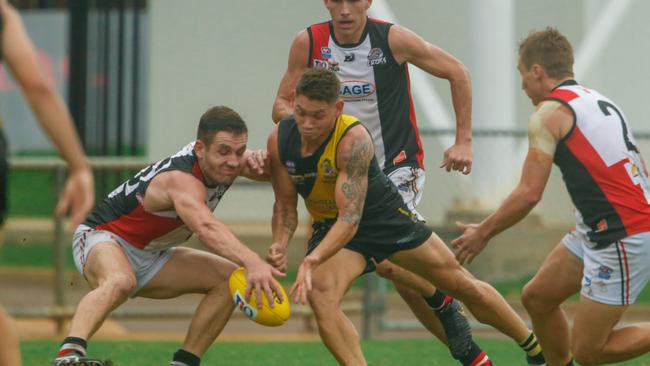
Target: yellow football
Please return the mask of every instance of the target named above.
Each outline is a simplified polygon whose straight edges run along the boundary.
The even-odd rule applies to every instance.
[[[257,303],[254,291],[248,303],[245,299],[246,283],[246,276],[244,267],[240,267],[232,273],[229,279],[229,288],[235,304],[237,308],[241,311],[250,319],[262,325],[269,326],[279,326],[285,323],[290,318],[290,306],[288,297],[283,287],[278,283],[283,295],[284,301],[280,301],[279,297],[274,292],[274,300],[275,305],[272,309],[264,292],[262,292],[262,297],[263,305],[261,309],[257,309]]]

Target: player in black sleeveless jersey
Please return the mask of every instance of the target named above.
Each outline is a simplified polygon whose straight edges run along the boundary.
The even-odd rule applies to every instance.
[[[296,281],[291,291],[295,301],[305,304],[308,300],[316,315],[322,340],[342,365],[366,365],[356,331],[338,306],[354,279],[388,259],[460,299],[479,320],[489,324],[507,334],[530,331],[499,293],[488,284],[475,279],[457,262],[449,249],[404,203],[396,188],[378,166],[369,132],[356,118],[342,114],[343,102],[338,95],[340,83],[332,72],[322,69],[310,69],[301,76],[296,88],[295,115],[281,121],[269,137],[267,147],[270,156],[272,182],[276,198],[273,217],[273,251],[284,252],[297,225],[297,195],[302,196],[314,222],[314,231],[309,243],[309,251],[299,268]],[[464,365],[492,365],[490,359],[472,342],[468,351],[459,360]]]
[[[55,88],[45,75],[39,64],[37,52],[24,27],[19,14],[6,0],[0,0],[0,56],[18,84],[45,133],[49,136],[68,165],[68,176],[64,190],[57,204],[56,211],[59,216],[70,212],[70,227],[76,227],[91,209],[94,201],[94,190],[92,174],[70,115],[62,99],[57,93]],[[21,362],[17,338],[11,329],[10,319],[0,306],[0,365],[20,366]],[[0,149],[0,226],[4,221],[6,213],[7,193],[7,178],[6,145],[3,137]]]
[[[450,54],[428,42],[404,27],[368,17],[367,12],[373,1],[346,1],[324,1],[331,16],[331,21],[313,24],[296,36],[290,49],[288,66],[278,89],[272,115],[275,122],[293,112],[293,92],[299,76],[307,68],[325,68],[334,71],[341,82],[340,96],[345,102],[344,113],[359,118],[371,133],[379,165],[395,185],[408,207],[422,219],[416,208],[421,199],[425,178],[423,149],[418,130],[409,79],[409,64],[415,65],[429,74],[449,81],[456,118],[456,143],[445,151],[441,168],[470,174],[472,162],[471,135],[471,84],[468,71],[460,61]],[[471,332],[466,320],[459,311],[460,304],[422,279],[386,260],[377,266],[377,274],[393,281],[397,290],[423,325],[431,332],[448,344],[454,357],[460,357],[471,343]],[[544,363],[538,346],[526,353],[532,364]],[[519,343],[528,341],[532,334],[515,332],[511,336]]]

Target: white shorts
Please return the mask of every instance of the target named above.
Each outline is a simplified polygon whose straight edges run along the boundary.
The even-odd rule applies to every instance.
[[[612,305],[624,305],[633,304],[640,293],[644,288],[650,278],[650,232],[636,234],[623,239],[602,249],[594,249],[595,244],[589,241],[586,235],[574,231],[567,234],[562,240],[567,249],[583,261],[584,266],[581,295],[600,303]]]
[[[168,261],[176,248],[173,248],[152,252],[142,250],[132,245],[119,236],[109,231],[97,230],[85,225],[80,225],[75,232],[73,238],[73,256],[76,267],[81,274],[84,275],[84,268],[88,257],[93,247],[100,243],[112,243],[121,247],[127,257],[136,278],[136,287],[131,295],[132,297],[154,277]]]
[[[422,191],[425,181],[425,171],[420,168],[411,167],[407,166],[403,166],[396,169],[388,174],[388,177],[397,188],[408,208],[414,213],[415,213],[420,221],[425,221],[424,217],[417,212],[416,207],[420,202],[422,195]]]

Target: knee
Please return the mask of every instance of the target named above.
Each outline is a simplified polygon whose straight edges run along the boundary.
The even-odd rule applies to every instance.
[[[308,300],[317,319],[320,319],[332,314],[332,312],[339,310],[340,308],[341,299],[331,289],[320,286],[314,286],[308,295]]]
[[[541,313],[546,313],[558,305],[556,304],[552,304],[549,297],[542,288],[538,286],[533,282],[528,282],[524,287],[522,293],[522,303],[526,309],[530,314]]]
[[[393,279],[394,273],[394,269],[392,265],[386,260],[387,261],[383,261],[376,266],[376,273],[381,277],[392,281]]]
[[[134,276],[129,274],[120,273],[116,273],[111,275],[107,280],[99,286],[110,291],[111,295],[118,299],[126,299],[132,294],[136,287],[136,280]]]

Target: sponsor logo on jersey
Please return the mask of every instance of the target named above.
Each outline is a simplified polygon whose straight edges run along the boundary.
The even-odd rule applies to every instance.
[[[611,275],[613,271],[613,269],[604,265],[601,265],[598,270],[598,276],[599,278],[607,280],[611,278]]]
[[[289,173],[295,173],[296,169],[295,168],[295,162],[291,161],[286,161],[285,165]]]
[[[331,49],[328,47],[321,47],[321,55],[323,59],[330,59],[332,55],[331,54]]]
[[[344,62],[353,62],[355,59],[355,54],[345,54],[344,58]]]
[[[313,67],[318,68],[323,68],[331,71],[336,72],[340,70],[338,62],[332,60],[328,60],[314,59],[313,62]]]
[[[308,179],[312,179],[316,177],[316,172],[311,172],[313,173],[309,173],[302,175],[290,174],[290,177],[293,183],[298,185],[302,184]]]
[[[324,160],[321,165],[323,173],[323,182],[329,184],[333,184],[336,182],[337,176],[337,172],[334,168],[331,160],[329,159],[324,159]]]
[[[375,93],[376,89],[374,84],[370,82],[366,81],[358,80],[349,80],[341,82],[340,92],[340,96],[345,100],[352,100],[365,98]]]
[[[367,55],[368,60],[368,64],[369,66],[373,66],[382,65],[387,63],[387,60],[383,53],[383,51],[379,48],[372,48],[369,52],[368,57]]]

